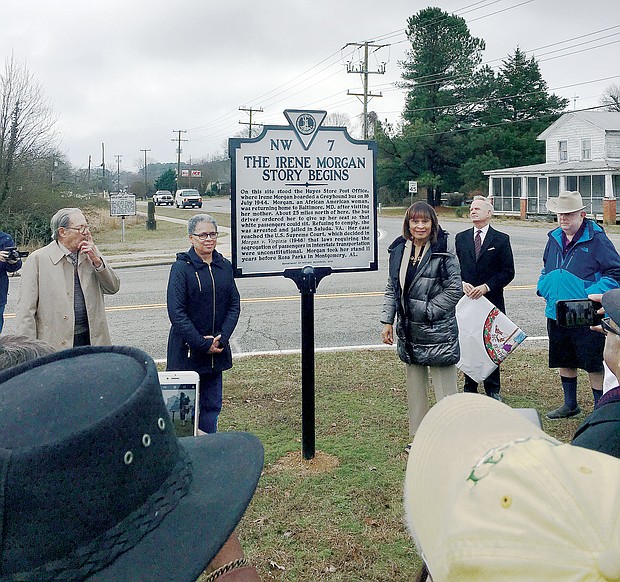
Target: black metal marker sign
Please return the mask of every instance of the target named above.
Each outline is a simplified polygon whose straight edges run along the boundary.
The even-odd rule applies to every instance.
[[[260,136],[252,139],[229,139],[232,173],[232,254],[235,273],[238,277],[282,274],[288,269],[309,266],[329,266],[333,272],[377,270],[376,207],[376,142],[353,140],[344,127],[321,127],[327,112],[288,110],[283,113],[290,122],[289,126],[265,126]]]
[[[302,435],[302,454],[305,459],[313,459],[315,452],[314,328],[314,295],[322,278],[334,272],[344,272],[377,270],[376,162],[377,152],[376,142],[353,140],[344,127],[321,127],[326,111],[285,110],[284,114],[289,122],[289,126],[265,126],[261,135],[253,139],[229,139],[232,177],[232,261],[236,277],[280,275],[292,279],[301,293]]]

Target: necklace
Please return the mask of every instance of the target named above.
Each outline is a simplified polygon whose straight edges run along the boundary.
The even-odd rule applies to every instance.
[[[420,262],[422,254],[423,249],[424,247],[420,248],[418,253],[416,256],[416,250],[419,250],[414,246],[413,252],[410,258],[412,265],[416,265]]]

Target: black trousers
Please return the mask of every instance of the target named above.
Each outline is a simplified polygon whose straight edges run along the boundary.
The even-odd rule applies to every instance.
[[[487,395],[499,394],[500,390],[500,368],[498,367],[483,381],[484,388]],[[465,374],[464,392],[476,393],[478,385],[477,382]]]

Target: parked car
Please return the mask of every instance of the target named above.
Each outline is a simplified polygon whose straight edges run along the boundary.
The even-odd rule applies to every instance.
[[[175,199],[175,203],[177,208],[195,207],[200,208],[202,207],[202,198],[199,193],[197,189],[180,189],[176,191]]]
[[[158,190],[153,196],[153,201],[155,205],[168,205],[173,206],[174,202],[174,198],[171,192],[166,190]]]

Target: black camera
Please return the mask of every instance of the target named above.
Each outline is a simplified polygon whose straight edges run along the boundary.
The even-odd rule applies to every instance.
[[[20,259],[29,255],[29,252],[25,251],[20,251],[15,247],[9,247],[7,248],[3,249],[9,253],[7,259],[9,261],[16,261]]]

